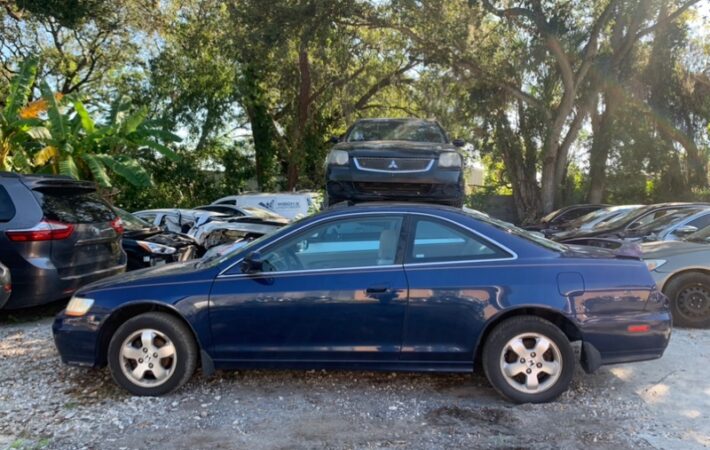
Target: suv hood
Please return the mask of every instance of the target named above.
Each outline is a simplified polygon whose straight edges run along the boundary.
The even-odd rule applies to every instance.
[[[361,142],[345,142],[334,145],[333,149],[347,151],[356,156],[360,155],[364,156],[376,152],[378,156],[408,156],[437,155],[444,152],[456,151],[456,147],[449,143],[437,143],[404,141],[365,141]]]

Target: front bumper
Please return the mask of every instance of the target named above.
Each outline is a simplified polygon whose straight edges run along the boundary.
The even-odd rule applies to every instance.
[[[462,204],[465,193],[462,171],[457,170],[433,168],[429,171],[418,173],[379,173],[362,171],[349,167],[330,166],[327,170],[327,180],[326,189],[331,203],[344,200],[363,201],[398,200],[410,200],[443,202],[457,205]]]
[[[74,317],[66,316],[63,311],[55,317],[52,328],[55,344],[62,361],[66,364],[85,367],[98,367],[98,336],[101,318],[91,314],[80,317]]]

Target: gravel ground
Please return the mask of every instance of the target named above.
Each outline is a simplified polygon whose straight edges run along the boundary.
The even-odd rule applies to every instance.
[[[501,400],[481,375],[415,374],[359,372],[289,371],[251,371],[220,373],[208,379],[197,374],[182,390],[163,398],[130,397],[113,384],[107,370],[87,370],[61,365],[51,338],[50,317],[22,323],[0,322],[0,448],[94,449],[173,448],[248,448],[252,449],[349,448],[403,448],[428,449],[465,447],[486,448],[701,448],[710,446],[710,383],[701,364],[686,365],[690,354],[696,362],[710,363],[710,330],[676,330],[666,354],[662,360],[603,368],[589,377],[578,370],[570,390],[553,404],[513,406]]]

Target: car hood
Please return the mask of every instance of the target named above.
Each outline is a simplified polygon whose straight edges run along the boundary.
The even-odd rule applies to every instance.
[[[640,245],[645,259],[670,257],[680,255],[686,255],[690,253],[701,252],[706,252],[710,251],[710,245],[707,244],[683,241],[660,241],[656,242],[645,243]]]
[[[106,288],[129,287],[133,285],[142,285],[156,282],[159,277],[161,282],[177,281],[182,276],[194,273],[198,260],[193,260],[187,262],[170,264],[131,271],[105,278],[87,285],[78,290],[75,295],[80,296],[89,291],[101,290]]]
[[[456,151],[456,147],[449,143],[436,143],[403,141],[367,141],[363,142],[351,142],[339,143],[332,148],[334,149],[347,151],[355,156],[375,155],[380,156],[407,156],[436,155],[445,152]]]

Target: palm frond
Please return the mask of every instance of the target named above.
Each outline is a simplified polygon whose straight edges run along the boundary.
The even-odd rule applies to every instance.
[[[32,86],[36,78],[38,63],[37,57],[31,57],[24,60],[17,75],[12,80],[7,101],[5,106],[4,113],[5,117],[9,120],[13,120],[16,116],[29,97],[31,93]]]

